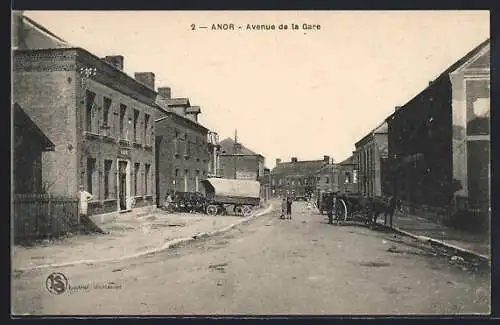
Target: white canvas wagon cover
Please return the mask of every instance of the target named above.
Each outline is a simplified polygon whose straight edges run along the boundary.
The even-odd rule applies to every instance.
[[[260,184],[258,181],[248,180],[226,179],[222,178],[210,178],[203,181],[210,184],[213,188],[216,196],[233,197],[256,198],[260,199]]]

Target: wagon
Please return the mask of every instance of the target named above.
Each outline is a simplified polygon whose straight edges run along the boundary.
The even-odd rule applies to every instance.
[[[251,214],[253,208],[260,205],[260,190],[261,186],[258,181],[229,179],[221,178],[210,178],[202,181],[205,191],[207,200],[206,213],[210,215],[225,214],[233,214],[243,216],[247,216]]]
[[[366,198],[358,194],[346,194],[338,194],[337,199],[339,204],[336,205],[336,216],[337,220],[341,221],[345,221],[349,220],[367,222],[370,217],[370,212],[369,203]]]

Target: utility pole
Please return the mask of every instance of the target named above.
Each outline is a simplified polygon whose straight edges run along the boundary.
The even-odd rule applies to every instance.
[[[237,135],[237,131],[235,128],[235,134],[233,147],[233,151],[234,167],[234,179],[237,179],[237,152],[236,152],[238,140]]]

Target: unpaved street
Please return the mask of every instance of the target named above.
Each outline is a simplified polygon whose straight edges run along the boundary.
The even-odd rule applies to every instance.
[[[450,257],[437,255],[412,240],[358,226],[331,226],[326,224],[324,217],[306,209],[304,203],[294,203],[294,220],[280,220],[276,213],[260,217],[225,234],[145,257],[114,263],[41,270],[13,274],[12,297],[13,312],[17,314],[85,314],[104,315],[133,314],[322,314],[332,315],[345,314],[435,314],[490,313],[490,277],[488,272],[474,271],[469,268],[450,264]],[[51,294],[46,288],[46,278],[53,272],[61,272],[67,277],[73,289],[58,295]],[[101,287],[108,282],[108,288]]]

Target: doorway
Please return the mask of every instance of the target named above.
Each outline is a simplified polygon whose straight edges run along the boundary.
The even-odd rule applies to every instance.
[[[118,171],[117,175],[118,193],[118,211],[126,211],[131,209],[130,190],[130,165],[128,161],[118,160]]]

